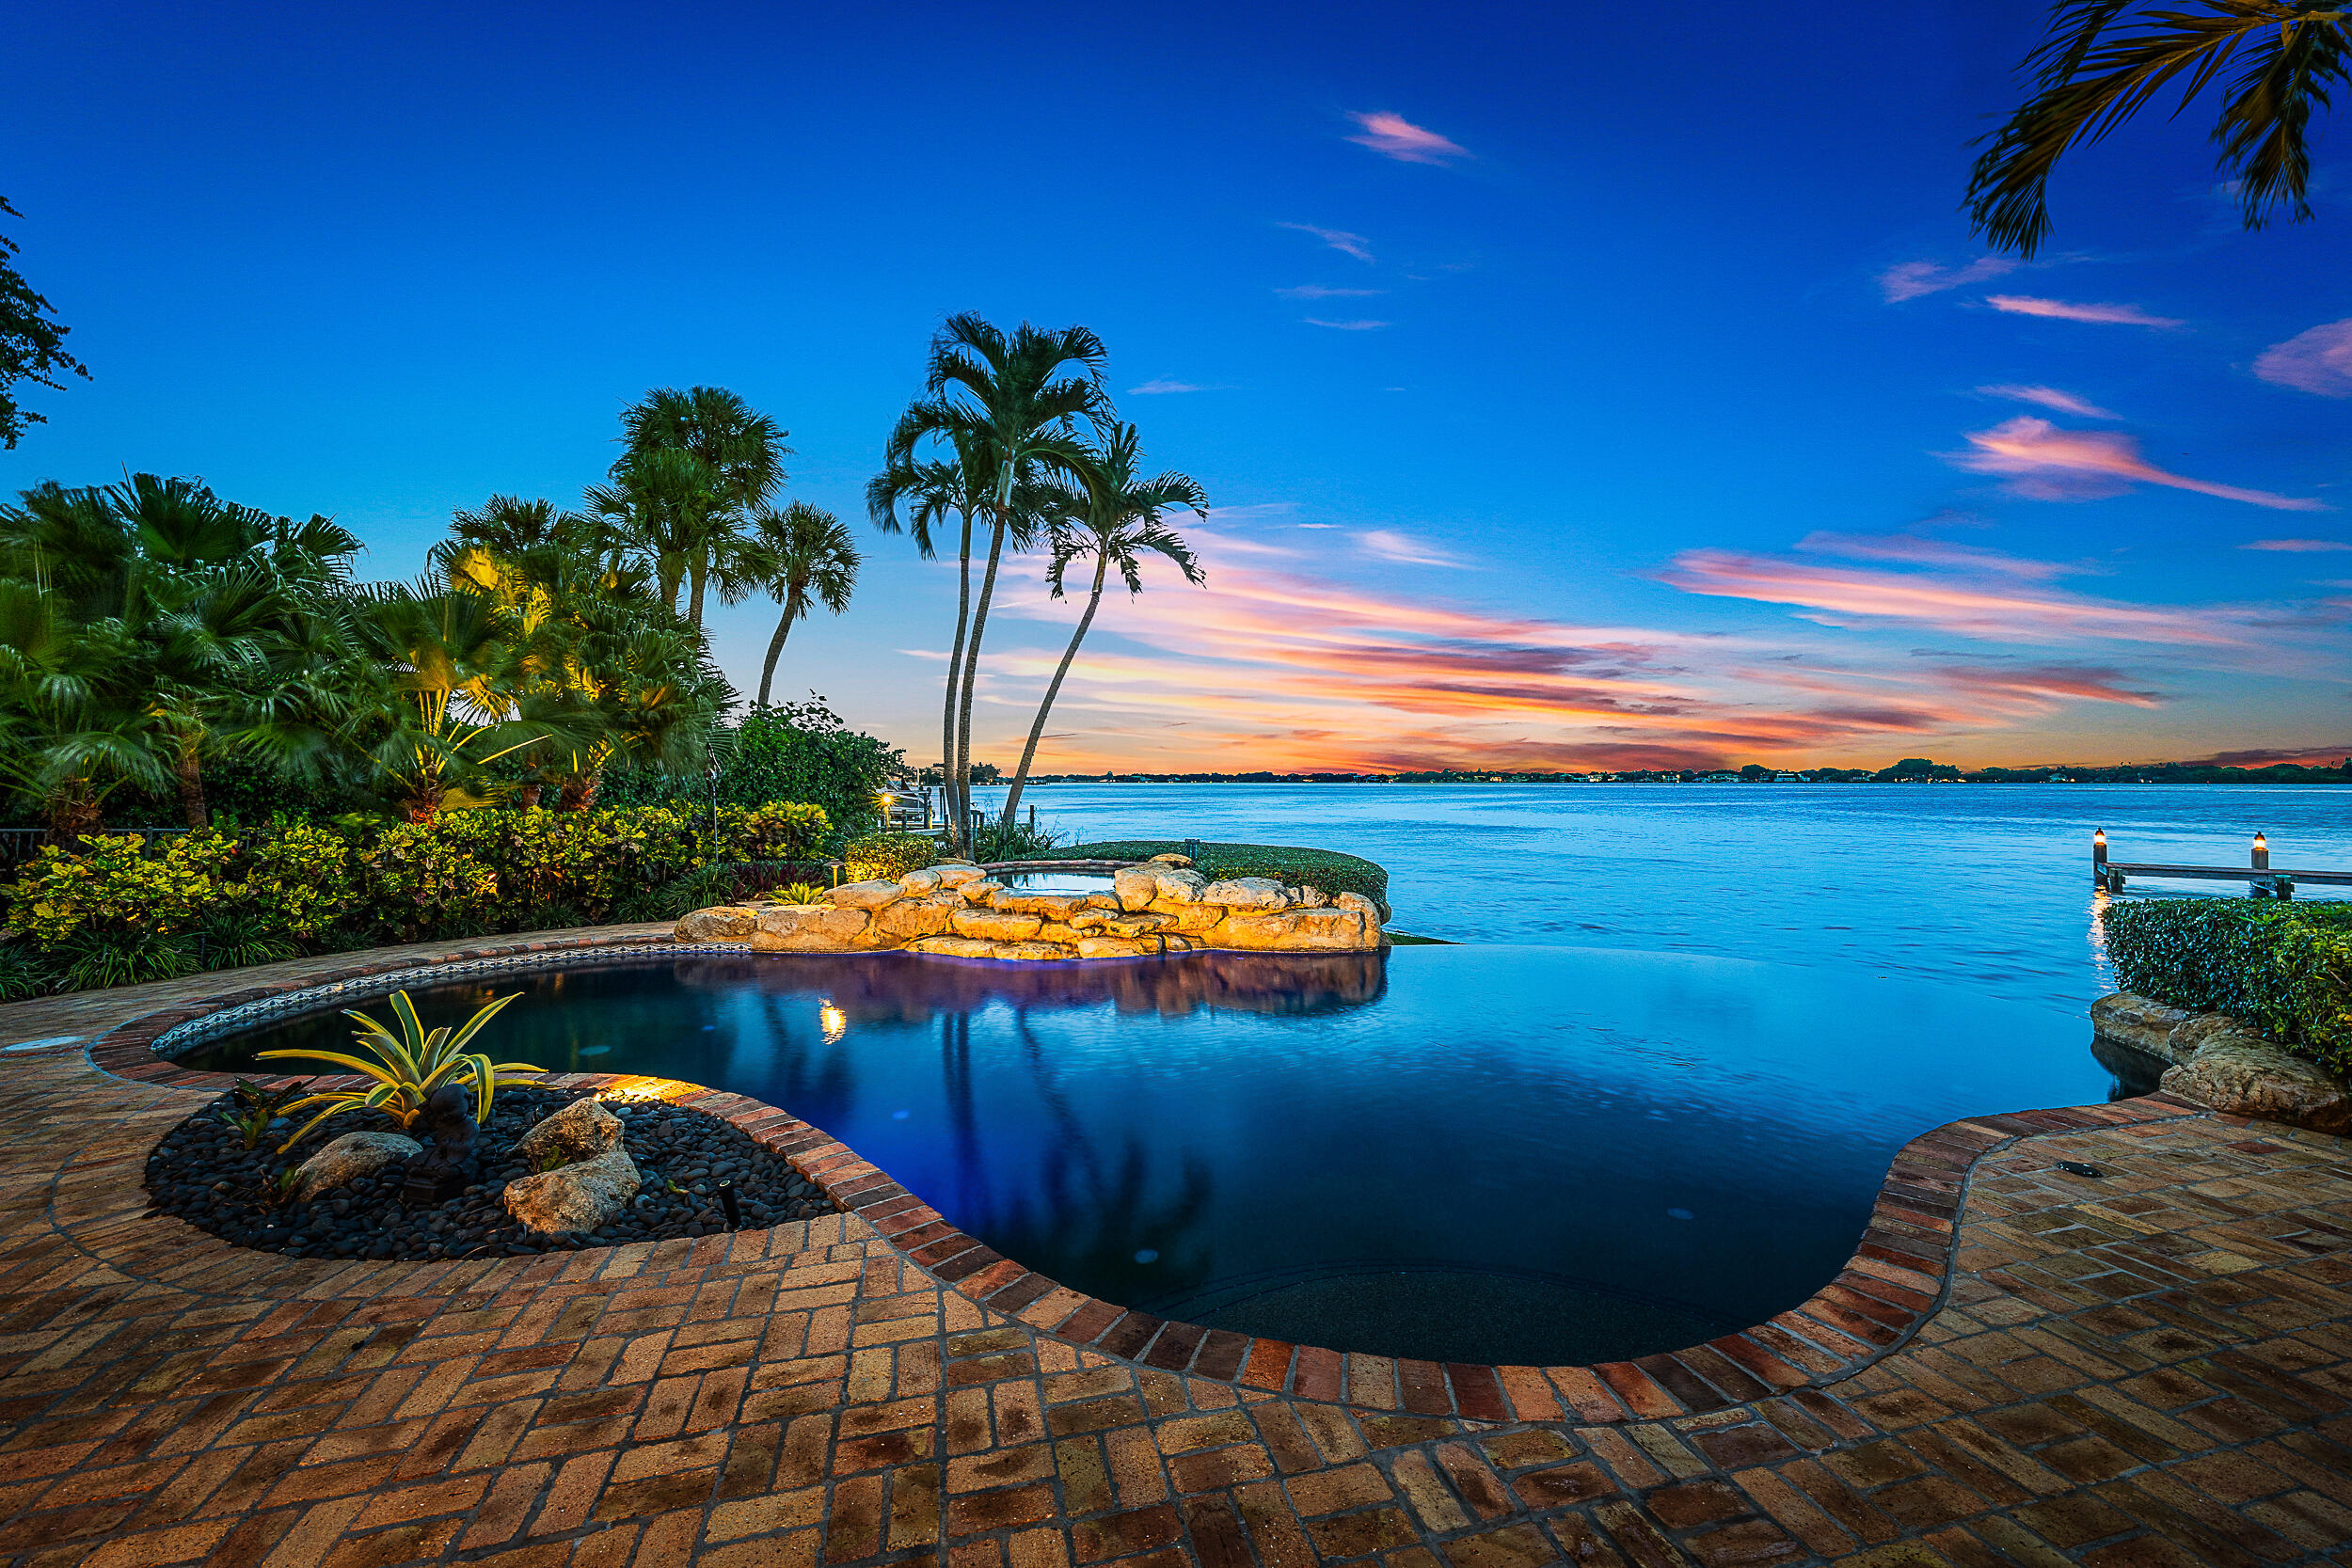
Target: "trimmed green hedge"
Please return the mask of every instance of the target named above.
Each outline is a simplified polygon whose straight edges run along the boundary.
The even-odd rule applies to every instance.
[[[2222,1012],[2244,1021],[2338,1073],[2352,1072],[2352,904],[2296,904],[2221,898],[2111,902],[2105,914],[2107,946],[2120,988],[2177,1007]]]
[[[1307,847],[1200,841],[1195,868],[1214,879],[1249,876],[1272,878],[1288,885],[1311,886],[1334,896],[1345,891],[1359,894],[1377,905],[1384,920],[1390,915],[1387,870],[1375,863],[1354,855]],[[1040,858],[1145,860],[1163,853],[1185,853],[1184,841],[1124,840],[1057,847]]]

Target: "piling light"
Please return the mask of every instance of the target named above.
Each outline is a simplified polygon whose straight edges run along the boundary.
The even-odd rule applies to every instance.
[[[819,1022],[825,1041],[829,1044],[837,1042],[846,1032],[847,1022],[846,1013],[829,999],[820,1004]]]
[[[2269,850],[2265,835],[2259,830],[2252,840],[2251,867],[2256,870],[2268,870]]]

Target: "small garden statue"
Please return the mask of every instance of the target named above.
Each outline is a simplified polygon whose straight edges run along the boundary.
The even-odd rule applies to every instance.
[[[478,1129],[472,1112],[474,1092],[471,1085],[444,1084],[425,1097],[416,1130],[431,1142],[425,1152],[410,1164],[403,1191],[403,1200],[412,1205],[437,1203],[456,1195],[465,1183]]]

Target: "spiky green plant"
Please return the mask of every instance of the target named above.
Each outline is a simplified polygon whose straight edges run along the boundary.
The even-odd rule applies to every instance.
[[[827,890],[813,883],[798,882],[772,889],[766,895],[768,900],[774,903],[791,905],[814,905],[827,902],[829,897]]]
[[[393,992],[391,1004],[398,1034],[360,1011],[345,1009],[345,1016],[361,1025],[353,1037],[377,1060],[322,1051],[274,1051],[258,1053],[262,1059],[294,1058],[333,1064],[374,1080],[369,1088],[320,1091],[285,1108],[288,1115],[317,1104],[326,1106],[279,1148],[282,1154],[323,1122],[344,1112],[364,1109],[381,1110],[406,1132],[415,1128],[429,1095],[445,1085],[471,1085],[475,1090],[477,1124],[488,1122],[496,1088],[529,1085],[529,1078],[501,1076],[512,1072],[538,1076],[546,1070],[525,1063],[493,1063],[487,1054],[463,1050],[493,1017],[521,993],[493,999],[461,1026],[425,1030],[405,990]]]

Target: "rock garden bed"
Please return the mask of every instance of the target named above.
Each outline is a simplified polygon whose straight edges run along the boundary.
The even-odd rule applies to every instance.
[[[600,1101],[618,1122],[619,1146],[640,1184],[608,1219],[588,1228],[532,1229],[509,1211],[507,1188],[545,1186],[549,1158],[516,1145],[539,1123],[583,1097],[535,1087],[500,1091],[448,1197],[437,1199],[405,1184],[421,1153],[385,1160],[383,1152],[411,1147],[384,1140],[398,1125],[378,1112],[358,1111],[337,1117],[286,1154],[278,1149],[299,1123],[278,1119],[252,1150],[221,1113],[236,1108],[229,1094],[174,1127],[150,1156],[146,1175],[152,1208],[237,1244],[289,1256],[416,1260],[531,1254],[713,1234],[731,1228],[721,1184],[731,1184],[741,1228],[751,1229],[836,1212],[824,1193],[735,1126],[707,1113],[657,1101]],[[302,1197],[294,1173],[337,1140],[353,1133],[374,1134],[344,1146],[376,1167]],[[566,1123],[601,1118],[584,1105]]]

